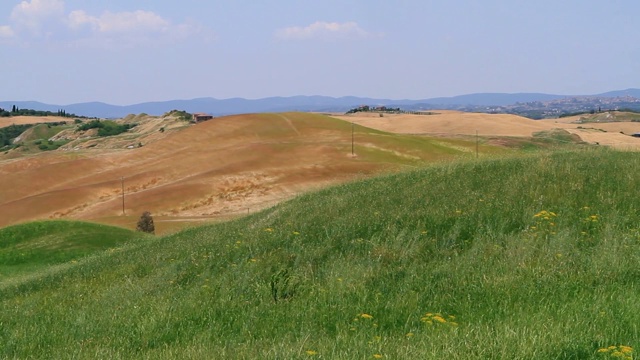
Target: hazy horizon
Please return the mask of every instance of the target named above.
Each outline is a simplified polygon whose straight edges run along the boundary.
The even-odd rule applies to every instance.
[[[637,44],[634,15],[640,4],[629,1],[603,2],[570,0],[560,3],[548,0],[525,4],[506,3],[500,0],[433,2],[410,0],[394,3],[378,1],[309,1],[303,3],[291,0],[257,4],[246,0],[206,2],[187,0],[181,2],[136,0],[114,0],[107,3],[88,2],[77,0],[8,0],[0,3],[0,73],[6,86],[0,87],[0,101],[36,101],[53,104],[70,104],[96,101],[116,105],[172,100],[286,97],[301,95],[338,97],[349,96],[388,99],[423,99],[481,93],[540,93],[562,95],[586,95],[639,87],[640,77],[637,64],[640,48]]]

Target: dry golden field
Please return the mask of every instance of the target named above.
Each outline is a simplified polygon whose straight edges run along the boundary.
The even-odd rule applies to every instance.
[[[393,133],[438,135],[445,136],[465,135],[474,137],[476,133],[480,136],[505,136],[528,137],[537,132],[560,128],[577,135],[585,142],[609,146],[616,148],[636,150],[640,149],[640,138],[634,138],[629,135],[640,131],[640,122],[600,122],[578,123],[579,116],[558,119],[540,120],[534,120],[514,115],[500,114],[467,113],[458,111],[436,110],[433,115],[384,114],[381,118],[378,113],[358,113],[346,115],[335,115],[335,117],[361,125]]]
[[[222,117],[196,125],[177,127],[175,121],[165,124],[169,130],[157,131],[163,124],[161,119],[150,118],[129,133],[109,138],[82,139],[87,135],[68,133],[76,140],[55,151],[19,156],[19,149],[0,156],[0,226],[38,219],[59,218],[82,219],[133,227],[142,211],[151,211],[161,232],[195,221],[225,219],[259,210],[307,191],[395,169],[418,162],[447,159],[470,150],[456,141],[438,144],[435,148],[416,149],[414,145],[404,145],[401,137],[356,126],[358,155],[351,157],[351,124],[329,117],[316,114],[286,113],[282,114],[251,114]],[[122,186],[124,182],[126,216],[122,216]],[[128,145],[144,143],[142,147]]]
[[[19,125],[37,123],[68,122],[72,122],[74,120],[68,118],[53,116],[45,117],[23,116],[17,116],[13,117],[9,117],[5,118],[0,117],[0,128],[1,128],[13,125]]]

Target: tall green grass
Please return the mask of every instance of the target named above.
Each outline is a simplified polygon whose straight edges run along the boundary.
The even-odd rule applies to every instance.
[[[640,349],[640,229],[635,191],[639,188],[640,157],[634,153],[593,150],[444,164],[411,172],[361,181],[310,194],[237,221],[191,229],[169,236],[136,242],[91,256],[65,269],[20,282],[0,291],[0,355],[9,358],[169,358],[370,359],[374,358],[481,359],[601,359],[614,353],[597,350],[622,345]]]

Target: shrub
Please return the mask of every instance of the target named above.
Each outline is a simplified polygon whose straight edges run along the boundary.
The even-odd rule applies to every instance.
[[[139,231],[148,233],[153,234],[155,233],[155,228],[153,219],[150,212],[149,211],[145,211],[141,216],[137,224],[136,230]]]
[[[113,121],[108,121],[92,120],[92,121],[84,123],[78,126],[76,131],[86,131],[94,128],[98,128],[98,136],[102,137],[111,136],[117,135],[123,133],[136,126],[138,124],[118,124]]]

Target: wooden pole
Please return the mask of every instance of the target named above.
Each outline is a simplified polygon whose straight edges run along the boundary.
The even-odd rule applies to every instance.
[[[122,214],[124,217],[125,213],[125,198],[124,181],[124,177],[121,177],[121,181],[122,195]]]
[[[351,131],[352,129],[352,142],[351,147],[352,153],[352,157],[354,157],[354,124],[352,121],[351,125],[352,123]]]

